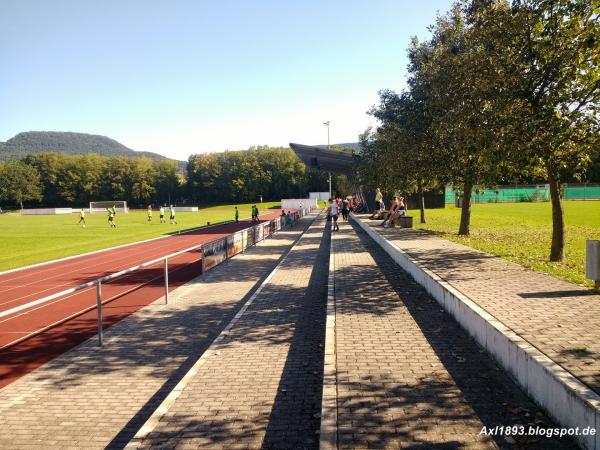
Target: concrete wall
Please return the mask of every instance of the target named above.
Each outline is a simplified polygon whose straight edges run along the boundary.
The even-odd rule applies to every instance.
[[[292,209],[313,208],[318,208],[317,199],[311,199],[306,198],[302,199],[281,199],[282,209]]]
[[[48,215],[67,214],[71,214],[74,210],[71,208],[41,208],[39,209],[25,209],[21,210],[21,215]]]
[[[492,356],[517,382],[528,395],[554,418],[561,427],[582,429],[589,426],[596,429],[596,436],[581,436],[573,437],[583,448],[591,450],[600,450],[600,396],[593,391],[568,372],[488,313],[441,278],[412,259],[394,243],[387,240],[369,226],[353,215],[354,220],[405,270],[435,298],[479,344],[489,352]]]
[[[329,200],[329,192],[310,192],[309,194],[309,198],[313,199],[324,200],[326,201]]]

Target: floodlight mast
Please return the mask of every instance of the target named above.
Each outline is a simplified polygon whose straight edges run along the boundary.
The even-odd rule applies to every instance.
[[[330,149],[330,127],[331,123],[329,120],[323,123],[327,128],[327,147],[329,151]],[[332,188],[331,184],[332,184],[331,176],[331,172],[329,172],[329,197],[331,200],[332,196]]]

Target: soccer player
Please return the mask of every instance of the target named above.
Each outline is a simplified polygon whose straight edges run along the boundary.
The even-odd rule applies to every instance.
[[[116,212],[117,214],[116,210],[115,205],[113,205],[112,209],[113,217],[116,216]]]
[[[175,210],[173,206],[174,205],[170,205],[170,224],[177,224],[177,222],[175,218]]]
[[[161,206],[159,211],[160,219],[160,223],[166,223],[165,217],[164,219],[165,210],[164,206]]]
[[[152,222],[152,214],[153,216],[152,206],[150,205],[148,205],[147,212],[147,216],[148,216],[147,220],[149,224]]]
[[[111,210],[111,208],[107,208],[108,216],[108,222],[110,227],[112,228],[116,228],[116,225],[114,221],[115,214],[114,210],[114,206]]]
[[[83,223],[82,227],[85,228],[86,226],[85,216],[85,212],[83,208],[80,211],[80,218],[77,224],[79,225],[79,224],[83,222]]]
[[[234,207],[235,211],[235,223],[238,223],[239,221],[239,211],[237,206]]]

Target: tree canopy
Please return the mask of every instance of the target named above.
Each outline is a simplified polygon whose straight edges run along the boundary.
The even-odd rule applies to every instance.
[[[474,189],[509,182],[544,179],[550,186],[553,215],[553,229],[550,259],[556,262],[564,257],[564,224],[560,190],[565,181],[589,179],[595,176],[600,125],[600,42],[600,8],[597,1],[581,0],[464,0],[458,2],[431,27],[432,38],[423,42],[413,39],[408,50],[409,64],[408,88],[399,94],[385,90],[380,92],[380,104],[371,111],[381,124],[362,138],[363,177],[369,172],[394,184],[395,189],[411,192],[419,182],[449,184],[462,191],[463,201],[459,234],[469,234],[471,194]]]

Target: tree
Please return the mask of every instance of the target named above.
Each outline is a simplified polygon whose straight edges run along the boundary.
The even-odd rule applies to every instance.
[[[32,201],[38,201],[42,199],[42,185],[38,171],[35,168],[20,161],[11,161],[0,167],[0,199],[7,201],[13,201],[19,204],[23,210],[23,202]]]
[[[410,64],[409,69],[410,75],[409,84],[416,97],[424,102],[427,115],[430,119],[430,125],[427,131],[430,155],[437,168],[437,174],[441,182],[452,185],[463,192],[460,226],[457,234],[468,235],[470,231],[471,194],[475,187],[492,185],[510,165],[510,148],[502,148],[497,138],[501,126],[498,120],[504,116],[499,113],[504,84],[489,61],[489,49],[481,40],[460,5],[456,4],[450,13],[439,18],[433,29],[432,40],[423,43],[413,40],[409,53]]]
[[[149,158],[144,157],[133,160],[131,175],[131,194],[132,198],[136,199],[140,205],[142,205],[149,202],[155,190],[153,184],[156,177],[156,173],[152,162]]]
[[[171,204],[173,198],[174,200],[179,193],[179,189],[180,185],[179,178],[177,171],[177,162],[172,160],[153,160],[155,176],[153,183],[153,186],[157,200],[161,203],[166,203]]]
[[[600,131],[600,27],[598,1],[580,0],[522,0],[513,4],[510,17],[513,22],[507,27],[497,27],[494,21],[487,20],[484,25],[495,32],[496,41],[501,44],[495,58],[497,67],[503,67],[514,86],[511,98],[516,106],[511,137],[520,143],[520,147],[545,170],[550,188],[552,207],[552,240],[549,260],[554,261],[564,260],[565,228],[561,194],[563,180],[572,176],[580,176],[589,164],[591,151]]]
[[[438,184],[436,168],[431,158],[431,147],[433,143],[431,137],[431,117],[428,113],[425,99],[417,97],[419,91],[415,89],[399,94],[388,90],[380,91],[380,105],[369,112],[382,122],[377,131],[377,137],[380,149],[378,166],[385,165],[388,171],[393,172],[388,176],[395,186],[393,190],[400,189],[404,194],[417,193],[419,197],[420,223],[426,223],[424,195],[425,190],[433,188]]]

